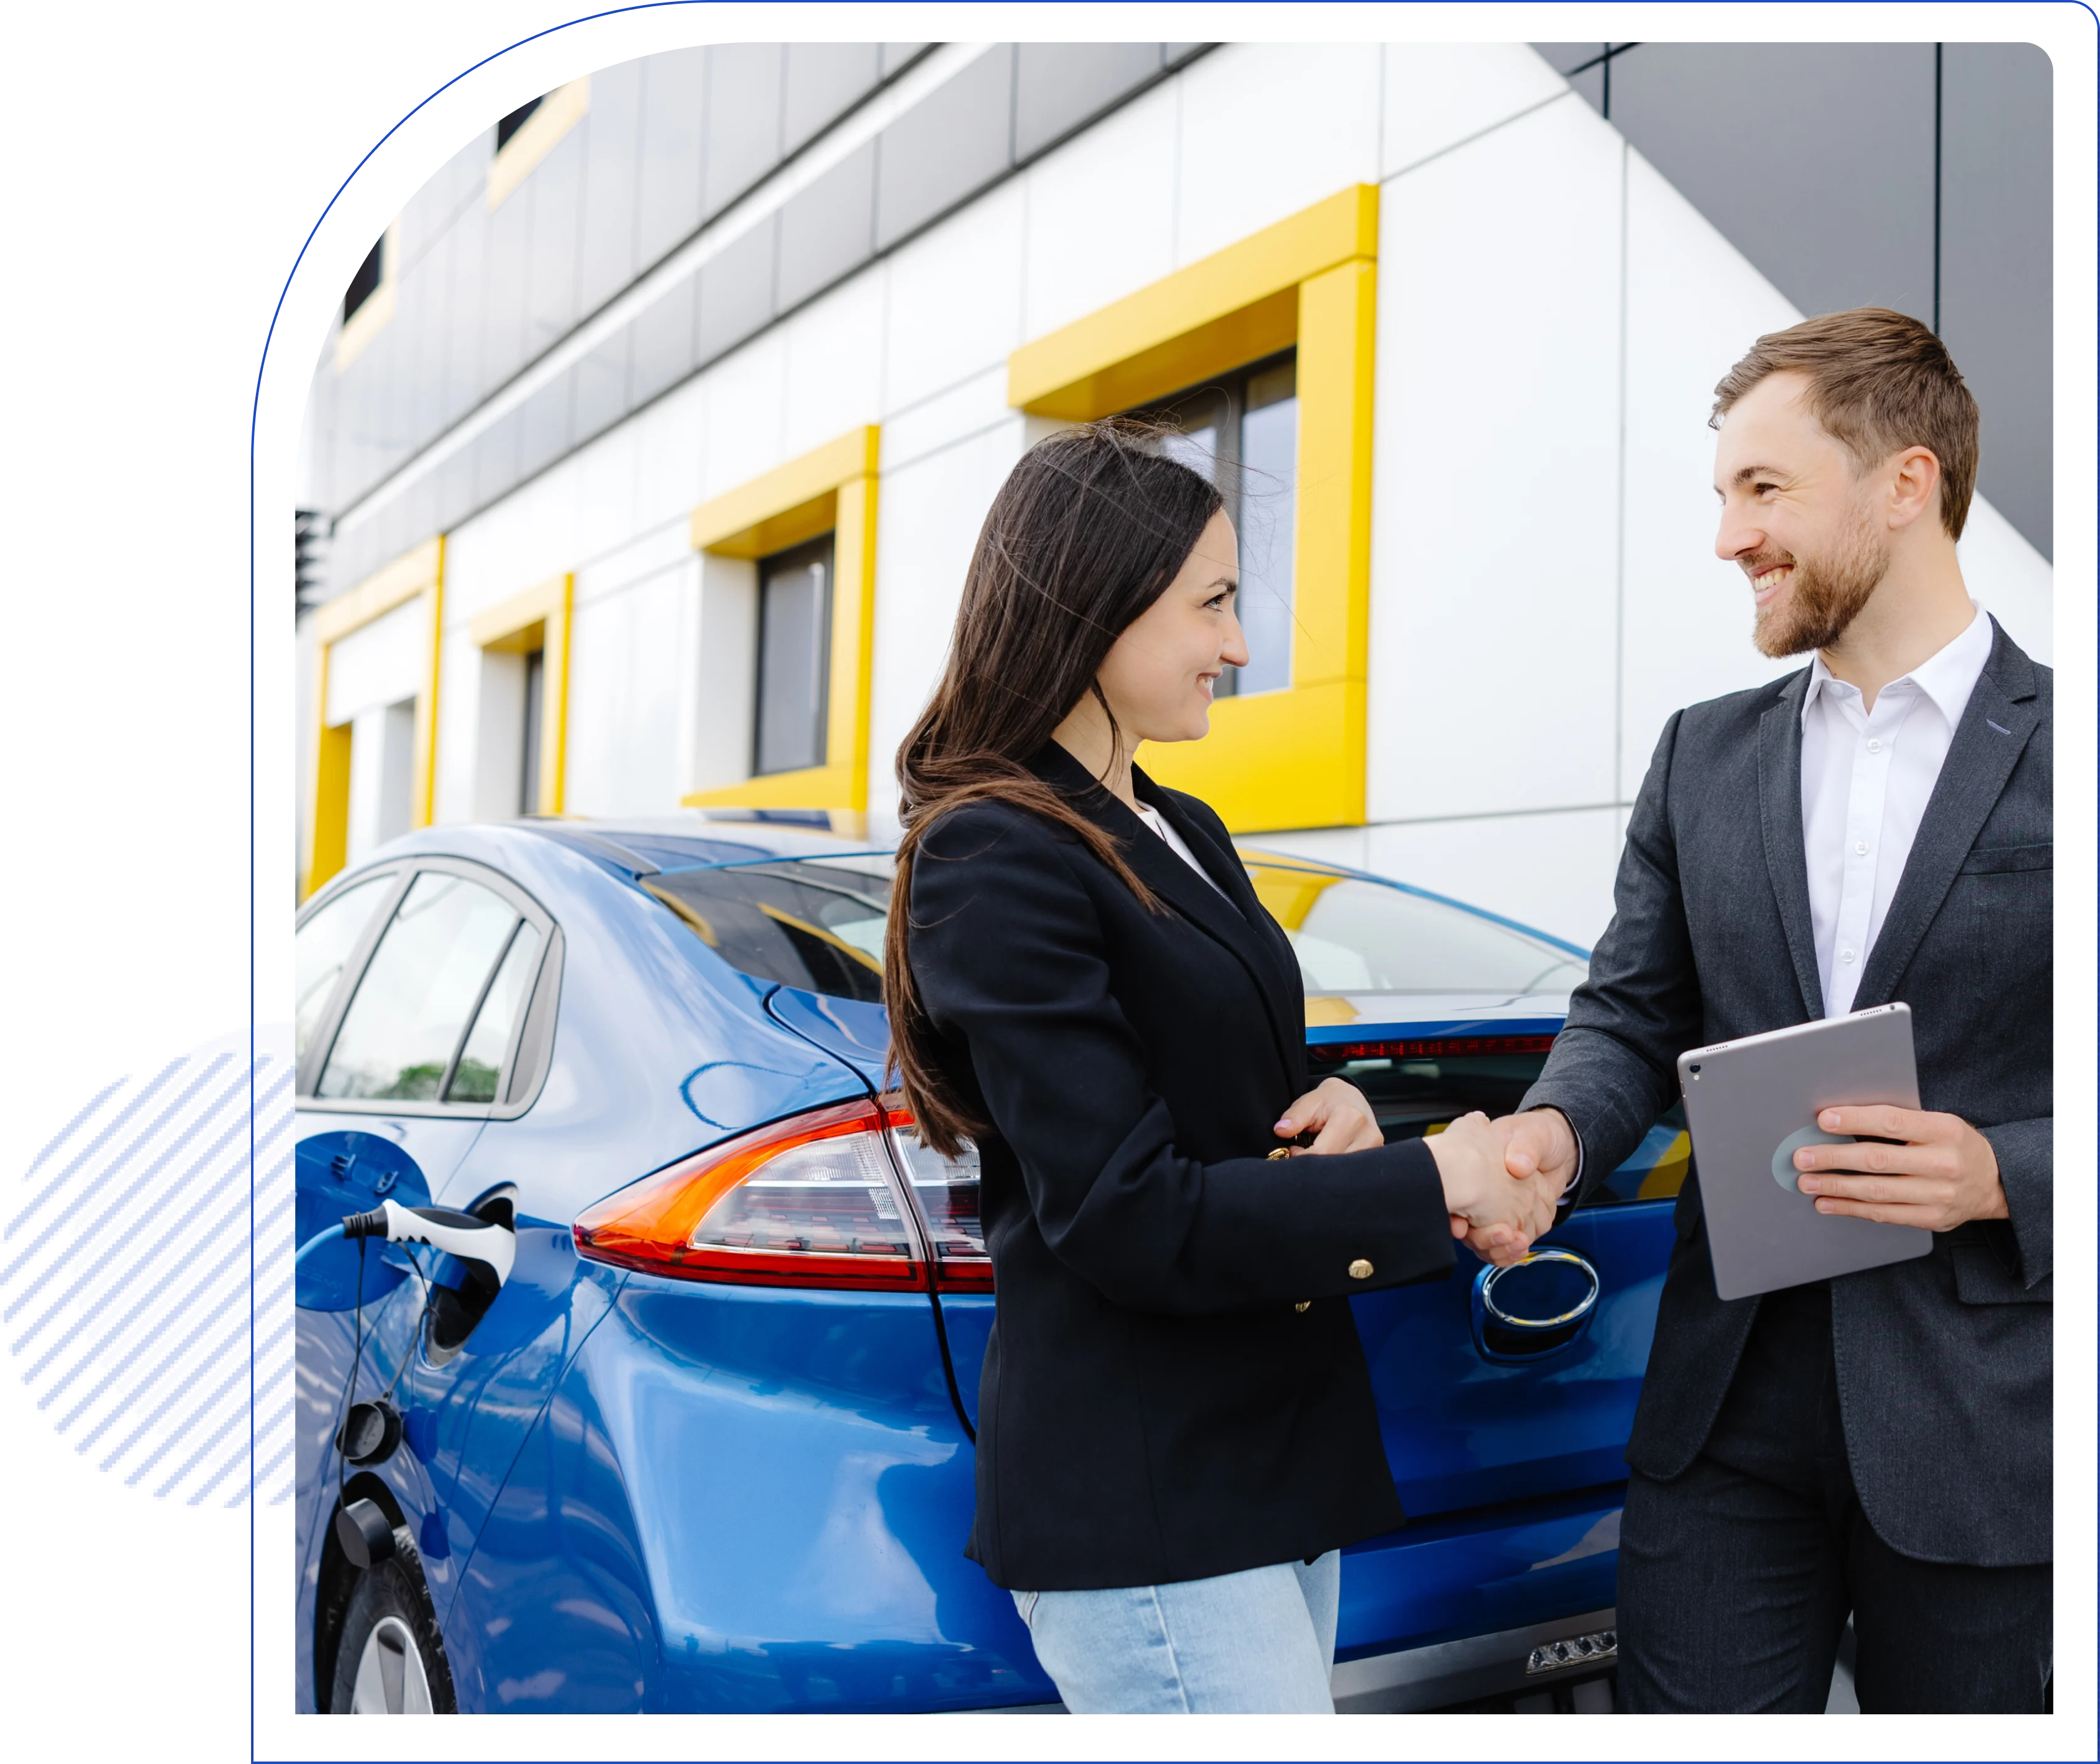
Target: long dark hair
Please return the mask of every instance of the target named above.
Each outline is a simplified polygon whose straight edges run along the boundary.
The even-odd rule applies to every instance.
[[[1064,430],[1028,450],[995,496],[968,567],[945,671],[928,707],[901,745],[897,759],[902,827],[885,937],[882,985],[892,1039],[889,1061],[925,1144],[949,1156],[982,1129],[933,1061],[933,1032],[922,1008],[909,962],[911,879],[917,849],[925,832],[945,812],[976,800],[996,800],[1030,811],[1075,835],[1149,906],[1156,903],[1110,836],[1026,766],[1088,691],[1101,702],[1118,745],[1123,738],[1095,677],[1112,645],[1174,580],[1223,499],[1202,475],[1159,452],[1162,430],[1124,418]]]

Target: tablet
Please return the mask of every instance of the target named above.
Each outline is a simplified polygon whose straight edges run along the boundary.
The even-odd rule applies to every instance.
[[[1909,1007],[1898,1003],[1686,1052],[1677,1061],[1718,1297],[1727,1301],[1926,1255],[1933,1236],[1926,1229],[1816,1212],[1814,1197],[1800,1193],[1791,1159],[1806,1144],[1854,1142],[1854,1136],[1825,1133],[1815,1124],[1820,1109],[1836,1105],[1890,1104],[1915,1110],[1919,1106]]]

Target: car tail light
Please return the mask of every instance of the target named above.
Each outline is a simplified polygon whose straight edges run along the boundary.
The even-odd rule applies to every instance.
[[[931,1249],[934,1284],[943,1290],[988,1292],[993,1290],[992,1267],[984,1242],[980,1211],[980,1170],[976,1149],[967,1146],[959,1159],[947,1159],[920,1142],[911,1114],[892,1108],[887,1116],[900,1167],[904,1170]]]
[[[589,1259],[673,1277],[739,1284],[862,1289],[924,1290],[924,1257],[894,1167],[884,1146],[885,1118],[871,1103],[856,1103],[814,1110],[719,1145],[622,1189],[583,1212],[573,1228],[579,1253]]]
[[[1445,1036],[1441,1037],[1322,1043],[1308,1047],[1308,1059],[1317,1065],[1338,1065],[1368,1058],[1414,1059],[1550,1052],[1555,1038],[1551,1034]]]

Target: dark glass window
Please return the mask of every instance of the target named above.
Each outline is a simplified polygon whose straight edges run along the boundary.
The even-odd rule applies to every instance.
[[[383,274],[385,240],[383,236],[374,245],[351,279],[344,297],[342,316],[346,322],[379,288]]]
[[[496,125],[496,148],[499,152],[544,102],[544,96],[536,98],[501,118]]]
[[[828,700],[833,536],[828,535],[760,561],[757,706],[753,772],[759,775],[821,765],[825,757]]]
[[[723,959],[745,973],[800,989],[871,1003],[880,1002],[882,945],[890,890],[890,863],[887,856],[738,865],[652,875],[642,885],[670,909]]]
[[[1295,489],[1298,414],[1295,350],[1189,389],[1136,413],[1179,430],[1167,450],[1217,483],[1239,537],[1241,579],[1236,607],[1251,655],[1246,668],[1226,670],[1215,690],[1220,695],[1279,690],[1290,685],[1294,615]]]
[[[541,770],[542,710],[544,677],[544,650],[534,650],[525,655],[519,802],[521,814],[529,815],[540,814],[540,785]]]

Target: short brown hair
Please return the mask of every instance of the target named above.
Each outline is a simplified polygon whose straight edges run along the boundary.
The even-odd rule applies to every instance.
[[[1941,467],[1940,518],[1951,538],[1961,537],[1974,492],[1979,453],[1979,408],[1940,338],[1921,322],[1890,309],[1864,307],[1812,318],[1788,329],[1763,335],[1718,382],[1710,425],[1718,429],[1727,411],[1773,373],[1799,372],[1808,380],[1807,408],[1864,470],[1904,448],[1921,445],[1935,453]]]

